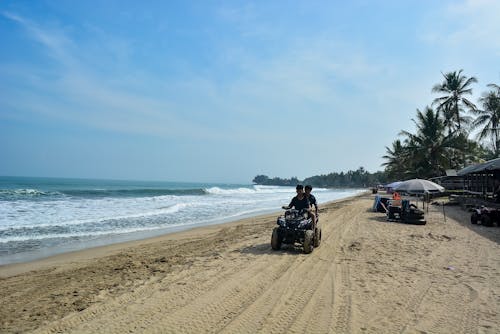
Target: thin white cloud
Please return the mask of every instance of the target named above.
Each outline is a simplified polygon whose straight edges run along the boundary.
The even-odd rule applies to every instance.
[[[426,22],[426,29],[424,30],[423,39],[435,45],[444,45],[450,48],[473,51],[476,50],[482,52],[493,52],[500,57],[500,22],[499,18],[500,8],[500,2],[495,0],[466,0],[461,2],[453,2],[441,11],[433,12]]]
[[[61,31],[44,29],[34,22],[30,20],[10,12],[2,12],[3,16],[21,25],[31,36],[34,40],[41,44],[49,50],[50,55],[65,65],[69,66],[73,65],[73,59],[68,53],[67,49],[71,46],[71,42]]]
[[[252,3],[246,3],[240,6],[223,6],[217,9],[216,12],[217,17],[223,21],[230,24],[243,38],[261,38],[266,39],[273,38],[277,38],[280,33],[280,29],[276,21],[271,22],[261,19],[262,14],[259,10],[260,8]]]
[[[57,69],[55,79],[47,81],[42,78],[32,82],[33,88],[50,96],[60,96],[55,101],[44,97],[44,106],[27,100],[21,103],[26,109],[52,117],[100,128],[135,133],[147,133],[164,136],[169,136],[243,139],[250,137],[269,138],[265,121],[271,115],[274,120],[303,113],[311,103],[322,105],[325,110],[343,108],[342,98],[335,90],[335,79],[369,86],[360,79],[380,73],[379,66],[371,64],[360,54],[352,55],[345,46],[325,47],[333,42],[319,39],[290,46],[270,59],[249,59],[241,64],[242,76],[226,84],[216,83],[212,77],[187,75],[182,79],[166,79],[162,81],[147,74],[139,80],[144,86],[130,78],[124,80],[99,73],[82,60],[77,46],[62,31],[50,30],[19,16],[8,13],[8,17],[22,26],[49,51],[49,55],[59,62],[62,67]],[[144,91],[147,85],[161,87],[156,94],[147,97],[140,92],[132,92],[137,89]],[[207,126],[203,125],[203,117],[210,118],[213,112],[221,121]],[[211,131],[214,126],[224,131]],[[107,36],[107,40],[113,42],[112,36]],[[166,96],[157,96],[162,90]],[[255,128],[260,123],[265,126]]]
[[[50,70],[37,68],[31,65],[27,65],[29,69],[13,66],[1,67],[0,71],[12,78],[30,78],[28,84],[40,95],[25,99],[17,93],[16,109],[37,113],[56,119],[83,124],[98,128],[122,132],[139,133],[164,136],[213,137],[218,135],[212,133],[201,124],[180,118],[176,111],[177,105],[171,103],[165,98],[146,97],[130,91],[135,87],[127,87],[127,83],[112,76],[102,75],[84,62],[78,55],[79,50],[75,43],[60,30],[49,30],[34,22],[15,14],[3,11],[2,15],[22,26],[30,35],[33,39],[43,45],[51,58],[57,61],[60,67]],[[145,78],[150,84],[154,84],[155,78]],[[118,43],[118,51],[122,50],[122,45]],[[120,87],[113,87],[116,83]]]

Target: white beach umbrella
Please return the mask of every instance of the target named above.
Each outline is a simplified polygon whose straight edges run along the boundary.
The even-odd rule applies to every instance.
[[[423,179],[412,179],[410,180],[404,181],[395,187],[394,190],[407,193],[414,194],[432,193],[443,192],[445,188],[431,181]]]

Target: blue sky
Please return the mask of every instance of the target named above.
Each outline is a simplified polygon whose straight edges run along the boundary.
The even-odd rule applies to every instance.
[[[412,131],[414,113],[432,102],[431,87],[442,80],[441,72],[463,69],[465,75],[479,78],[472,98],[475,102],[488,83],[500,83],[500,1],[414,1],[27,1],[1,1],[0,9],[0,175],[11,175],[247,183],[256,175],[305,178],[309,176],[364,167],[372,172],[381,170],[382,156],[402,129]]]

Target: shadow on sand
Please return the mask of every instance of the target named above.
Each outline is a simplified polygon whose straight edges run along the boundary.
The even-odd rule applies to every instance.
[[[391,222],[387,220],[386,215],[382,213],[379,213],[371,211],[374,215],[369,217],[369,220],[379,222],[387,223],[391,223]]]
[[[478,234],[490,240],[500,244],[500,227],[496,226],[491,227],[480,225],[475,225],[470,222],[470,217],[472,212],[467,211],[458,206],[444,206],[445,210],[446,217],[450,217],[456,221],[463,226],[468,228]],[[442,210],[441,205],[438,209]]]
[[[244,254],[261,255],[265,254],[276,255],[288,254],[295,255],[303,254],[303,248],[298,245],[293,245],[283,244],[280,250],[272,250],[270,243],[264,243],[245,247],[239,250],[240,253]]]

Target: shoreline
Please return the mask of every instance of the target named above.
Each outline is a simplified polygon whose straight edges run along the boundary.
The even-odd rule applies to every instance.
[[[118,253],[129,248],[156,243],[172,239],[172,240],[189,238],[194,234],[198,235],[209,234],[222,228],[240,224],[246,224],[253,220],[274,220],[283,211],[277,210],[275,212],[262,214],[229,221],[191,227],[187,226],[181,230],[176,230],[158,235],[131,240],[117,242],[109,244],[68,251],[25,261],[4,264],[0,265],[0,278],[8,277],[24,273],[33,270],[40,270],[48,267],[62,265],[77,261],[85,261]],[[370,192],[366,191],[353,196],[348,197],[319,204],[320,207],[351,200],[355,198],[363,196]]]

